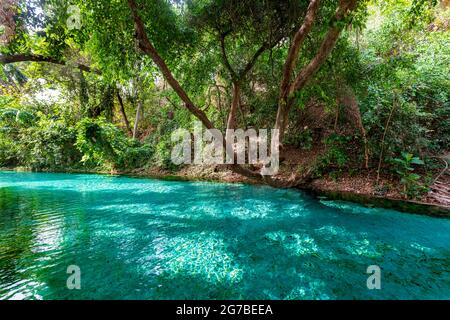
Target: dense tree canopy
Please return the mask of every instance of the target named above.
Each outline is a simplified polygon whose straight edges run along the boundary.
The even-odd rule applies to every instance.
[[[294,173],[288,181],[275,178],[263,180],[279,185],[296,185],[312,177],[330,173],[338,174],[350,169],[371,171],[397,175],[413,196],[426,182],[427,173],[440,168],[438,158],[448,150],[449,36],[449,10],[447,1],[417,0],[288,0],[278,1],[217,0],[155,1],[133,0],[5,0],[1,4],[0,89],[0,166],[25,166],[37,169],[90,168],[108,168],[128,170],[150,166],[173,170],[178,169],[170,160],[170,133],[177,127],[189,128],[197,118],[208,128],[226,129],[237,128],[275,128],[280,129],[282,148],[288,158],[293,149],[302,152],[317,150],[307,165],[287,160],[285,171]],[[421,177],[409,176],[396,168],[408,153],[425,160],[426,168]],[[260,166],[230,166],[236,172],[261,181]]]

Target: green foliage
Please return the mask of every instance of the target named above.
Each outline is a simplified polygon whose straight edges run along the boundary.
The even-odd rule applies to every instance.
[[[61,118],[49,117],[39,112],[35,115],[31,113],[14,109],[0,109],[0,166],[10,167],[22,166],[37,170],[47,169],[54,170],[73,168],[80,168],[129,169],[144,166],[150,158],[152,149],[147,145],[143,145],[136,141],[126,137],[124,133],[114,125],[101,118],[96,119],[84,118],[76,125]]]
[[[380,153],[382,136],[386,128],[385,144],[387,157],[391,157],[405,150],[413,154],[436,153],[449,145],[450,128],[448,124],[450,83],[449,78],[450,57],[449,52],[450,42],[449,31],[444,29],[430,30],[433,25],[430,21],[433,12],[428,5],[415,9],[409,5],[410,1],[390,2],[389,6],[382,8],[386,14],[374,21],[374,26],[366,30],[364,46],[361,55],[362,77],[358,83],[361,109],[369,139],[370,148],[375,158]],[[408,22],[412,14],[417,21],[412,27]],[[450,16],[450,10],[441,13],[447,20]],[[393,115],[389,124],[385,129],[391,110]],[[426,16],[418,20],[418,13]],[[419,1],[413,1],[415,7]]]
[[[171,171],[176,169],[180,166],[175,165],[172,161],[171,158],[171,151],[173,146],[170,140],[166,138],[167,139],[161,139],[157,145],[156,144],[155,152],[152,158],[152,164],[162,169]]]
[[[335,134],[332,134],[326,138],[324,142],[327,147],[327,152],[323,160],[324,164],[334,166],[340,169],[344,167],[347,163],[349,159],[346,150],[348,144],[351,140],[351,137],[343,136]]]
[[[85,118],[77,124],[76,129],[77,133],[75,146],[83,155],[81,161],[87,165],[102,166],[111,169],[128,169],[142,166],[148,161],[151,150],[149,146],[142,146],[136,141],[129,138],[119,129],[111,123],[106,122],[104,118],[99,118],[95,119]]]
[[[419,157],[415,157],[410,153],[402,152],[400,158],[395,158],[391,160],[391,162],[395,169],[395,173],[400,177],[400,183],[404,186],[403,193],[406,196],[410,198],[415,198],[419,196],[425,192],[429,189],[420,183],[421,176],[419,174],[412,172],[415,170],[413,165],[424,165],[424,163]]]
[[[12,167],[17,165],[17,147],[18,147],[16,143],[10,139],[5,138],[4,133],[0,132],[0,167]]]
[[[170,160],[171,147],[170,134],[176,128],[191,128],[194,118],[167,83],[148,56],[143,55],[135,38],[135,27],[126,0],[29,1],[19,0],[15,20],[18,27],[12,39],[0,48],[1,54],[39,54],[65,64],[33,63],[7,64],[0,69],[0,166],[25,166],[37,169],[85,168],[127,170],[151,165],[170,170],[178,169]],[[311,149],[322,143],[326,151],[318,160],[317,174],[352,172],[360,169],[362,154],[356,146],[354,134],[337,127],[346,121],[359,129],[361,115],[366,133],[372,166],[383,150],[383,160],[394,158],[401,152],[419,155],[423,158],[444,152],[450,143],[449,103],[450,45],[448,26],[450,10],[439,9],[434,0],[363,0],[354,14],[348,16],[345,22],[350,24],[342,33],[329,57],[301,91],[295,93],[285,142],[298,148]],[[224,130],[232,98],[232,73],[224,60],[228,61],[236,73],[243,70],[259,48],[265,49],[241,82],[241,99],[237,117],[237,128],[272,128],[276,115],[282,74],[292,36],[301,25],[309,0],[260,1],[238,0],[136,1],[137,6],[149,38],[160,55],[195,105],[202,109],[217,128]],[[312,29],[302,44],[294,73],[298,74],[317,53],[334,16],[339,0],[323,1]],[[420,177],[409,169],[416,160],[404,156],[387,164],[392,167],[411,197],[419,190]],[[304,105],[313,100],[327,111],[334,110],[339,102],[340,113],[334,129],[322,112],[307,111]],[[82,29],[67,28],[68,5],[78,5],[81,15]],[[355,97],[351,111],[341,100],[342,88],[348,88]],[[138,101],[144,107],[137,126],[137,140],[128,137],[135,123]],[[77,63],[88,65],[96,72],[80,72]],[[328,137],[323,141],[312,141],[317,130]],[[311,113],[303,125],[298,120],[307,112]],[[219,38],[224,36],[225,59]],[[424,170],[435,170],[428,160]],[[275,46],[271,43],[282,38]]]
[[[159,117],[165,120],[154,123],[156,129],[146,138],[145,143],[154,146],[154,151],[149,162],[153,166],[165,170],[173,171],[180,167],[171,162],[171,152],[173,148],[173,144],[171,140],[171,134],[177,127],[184,128],[190,128],[192,125],[192,120],[190,115],[186,112],[176,112],[173,120],[166,119],[163,118],[163,114],[167,114],[167,110],[161,110],[162,114]]]
[[[30,112],[13,109],[0,109],[0,142],[2,145],[2,151],[0,154],[0,164],[3,166],[26,166],[35,169],[58,169],[74,165],[79,160],[80,156],[73,146],[75,139],[75,134],[74,129],[63,120],[54,119],[41,113],[34,114]]]
[[[323,140],[326,147],[325,153],[317,159],[315,170],[315,174],[318,176],[322,176],[325,172],[331,172],[332,176],[336,177],[341,173],[347,165],[349,161],[348,145],[352,138],[347,136],[343,136],[335,134],[331,134]]]
[[[297,133],[290,133],[285,139],[285,143],[302,149],[310,150],[312,146],[313,142],[313,138],[311,130],[308,128],[304,130],[301,130]]]
[[[24,148],[21,153],[22,161],[28,166],[34,169],[53,169],[66,168],[71,166],[80,158],[80,154],[72,147],[75,140],[75,133],[73,127],[68,126],[63,120],[56,120],[45,117],[41,117],[37,124],[20,131],[19,139],[22,143]]]

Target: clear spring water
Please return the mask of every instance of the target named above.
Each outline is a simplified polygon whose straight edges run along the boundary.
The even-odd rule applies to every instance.
[[[450,220],[403,213],[378,208],[370,209],[352,203],[318,200],[302,192],[259,186],[190,182],[177,182],[91,175],[0,172],[0,299],[386,299],[450,299]],[[66,286],[68,265],[78,265],[81,270],[81,290],[69,290]],[[368,265],[380,265],[382,290],[367,290]]]

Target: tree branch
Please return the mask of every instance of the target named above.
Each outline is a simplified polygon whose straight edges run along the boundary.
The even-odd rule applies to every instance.
[[[229,71],[233,81],[237,81],[238,77],[236,73],[232,67],[229,60],[226,52],[225,39],[226,34],[222,33],[221,33],[219,37],[220,43],[221,48],[222,58],[223,61],[225,66],[228,70]]]
[[[251,59],[247,64],[244,69],[240,72],[239,76],[239,80],[242,80],[251,69],[252,69],[260,55],[266,51],[269,47],[272,47],[278,43],[279,41],[276,42],[275,41],[273,46],[271,46],[266,43],[263,44],[255,53]]]
[[[341,0],[334,18],[334,25],[328,31],[315,57],[311,60],[309,64],[302,69],[295,79],[289,90],[289,94],[290,94],[303,88],[312,75],[316,72],[328,57],[335,45],[344,26],[342,22],[350,11],[352,11],[356,7],[358,0]]]
[[[311,29],[315,20],[319,5],[320,0],[311,0],[306,13],[304,21],[302,25],[296,33],[294,37],[288,53],[287,59],[284,66],[283,72],[283,76],[281,84],[280,96],[283,98],[287,97],[289,87],[293,70],[298,59],[299,52],[300,48]]]
[[[128,5],[132,13],[136,31],[136,36],[140,49],[146,54],[150,56],[153,61],[158,67],[167,81],[180,98],[185,104],[186,108],[201,121],[206,128],[210,129],[214,128],[214,126],[203,111],[196,107],[179,83],[174,77],[172,73],[164,61],[160,56],[148,38],[143,22],[139,16],[137,6],[135,0],[128,0]]]
[[[185,104],[186,108],[202,122],[207,129],[214,129],[213,125],[202,110],[195,106],[178,82],[173,76],[171,72],[150,41],[147,36],[144,25],[138,13],[136,2],[133,0],[128,0],[128,5],[131,10],[136,30],[136,36],[139,46],[144,53],[150,56],[159,69],[163,74],[169,84]],[[248,169],[238,164],[228,166],[234,172],[256,180],[262,181],[263,180],[270,184],[277,184],[277,181],[271,178],[272,177],[263,176],[259,173]],[[223,138],[223,144],[224,148],[227,153],[232,153],[233,159],[235,153],[226,147],[227,143],[225,138]]]
[[[118,90],[117,89],[116,93],[120,108],[120,110],[122,117],[124,121],[125,126],[130,136],[134,135],[133,134],[133,133],[130,126],[128,118],[126,114],[126,113],[122,98]]]
[[[16,54],[12,55],[0,55],[0,64],[7,64],[21,62],[43,62],[61,65],[66,65],[67,62],[50,57],[40,55],[32,54]],[[93,72],[98,74],[102,73],[98,70],[94,70],[88,66],[76,62],[76,67],[82,71],[87,72]]]

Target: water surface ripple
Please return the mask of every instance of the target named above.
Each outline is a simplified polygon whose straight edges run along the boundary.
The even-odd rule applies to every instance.
[[[292,190],[279,190],[263,186],[193,182],[175,182],[94,175],[0,172],[0,299],[450,299],[450,220],[403,213],[377,208],[366,208],[352,203],[318,200],[304,193]],[[368,265],[379,265],[382,271],[381,290],[367,290]],[[78,265],[81,270],[81,290],[69,290],[66,285],[68,265]]]

